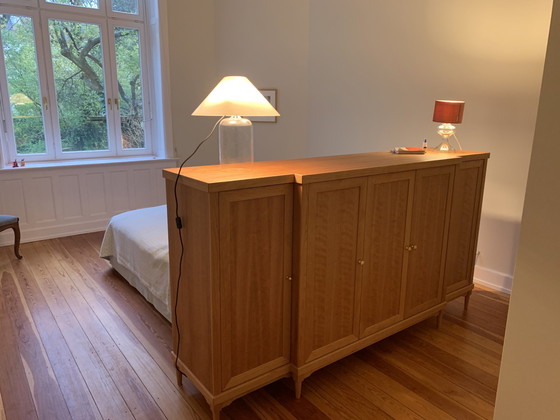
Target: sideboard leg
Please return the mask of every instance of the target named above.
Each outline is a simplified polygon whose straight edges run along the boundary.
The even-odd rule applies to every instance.
[[[300,399],[301,397],[302,391],[302,387],[303,379],[299,379],[294,381],[295,385],[295,395],[296,399]]]
[[[465,295],[464,306],[464,311],[467,311],[471,295],[472,295],[472,291],[470,291]]]
[[[439,329],[441,327],[443,320],[444,313],[444,309],[443,309],[439,311],[437,318],[437,328]]]
[[[211,406],[212,420],[219,420],[220,418],[221,406]]]

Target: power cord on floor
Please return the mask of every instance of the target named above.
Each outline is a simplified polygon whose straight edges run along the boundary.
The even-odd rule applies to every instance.
[[[226,117],[222,116],[215,124],[206,138],[200,142],[193,152],[182,162],[177,173],[174,185],[175,213],[175,223],[178,230],[178,233],[180,245],[180,253],[178,273],[175,292],[174,313],[174,318],[177,337],[177,347],[175,357],[175,369],[183,374],[183,372],[178,368],[178,363],[180,344],[181,339],[177,313],[181,279],[182,275],[182,263],[185,249],[184,248],[182,233],[183,222],[179,214],[179,206],[177,188],[178,190],[178,182],[180,178],[181,171],[184,166],[197,152],[200,148],[212,135],[221,121]]]

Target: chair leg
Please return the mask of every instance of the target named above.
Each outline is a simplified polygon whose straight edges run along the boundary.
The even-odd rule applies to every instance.
[[[22,259],[22,257],[19,252],[20,240],[20,235],[19,222],[16,222],[16,223],[13,228],[14,232],[15,241],[14,242],[14,252],[16,256],[18,259]]]

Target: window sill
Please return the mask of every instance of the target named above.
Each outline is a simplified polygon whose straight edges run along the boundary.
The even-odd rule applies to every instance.
[[[106,158],[84,159],[36,162],[26,162],[25,167],[18,167],[14,168],[9,166],[0,167],[0,172],[9,171],[24,171],[36,169],[57,169],[69,167],[101,166],[106,165],[114,166],[117,165],[124,165],[142,162],[150,162],[159,161],[157,162],[169,161],[171,167],[177,164],[177,158],[161,158],[153,156],[142,156],[140,157]]]

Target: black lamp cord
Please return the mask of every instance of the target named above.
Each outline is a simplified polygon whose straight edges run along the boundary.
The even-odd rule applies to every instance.
[[[180,253],[179,265],[176,286],[174,308],[174,318],[177,335],[177,346],[175,358],[175,367],[177,371],[181,371],[178,366],[178,362],[181,336],[180,335],[180,330],[178,324],[177,307],[178,309],[178,299],[180,288],[180,283],[182,275],[182,263],[184,255],[184,244],[182,234],[182,228],[183,226],[181,217],[179,215],[179,207],[177,189],[181,171],[184,166],[197,152],[204,143],[211,137],[219,123],[226,117],[222,116],[215,124],[206,138],[200,142],[193,152],[182,162],[177,173],[174,185],[175,213],[175,221],[178,232],[181,252]]]

